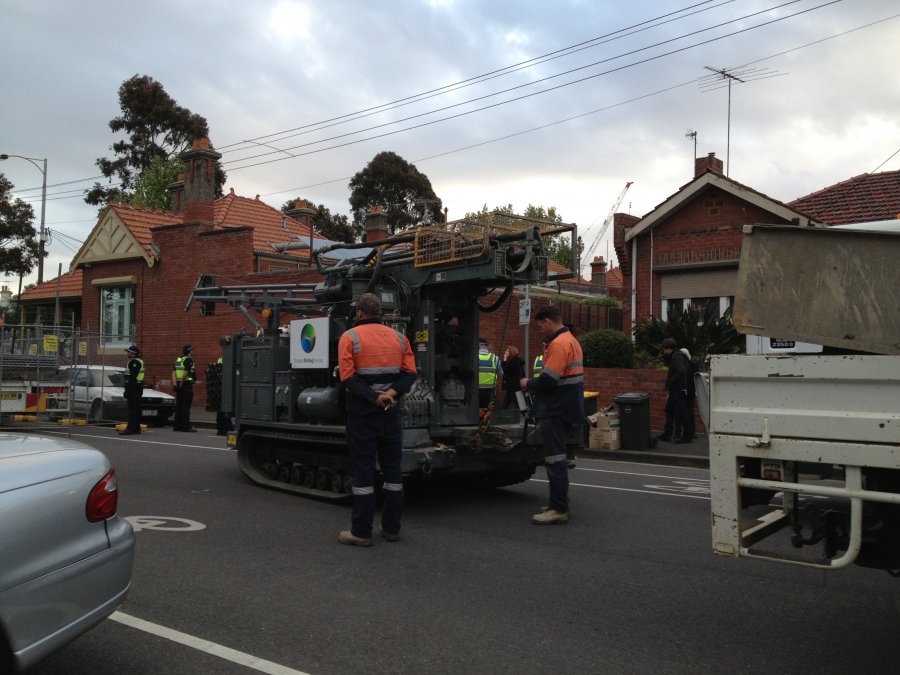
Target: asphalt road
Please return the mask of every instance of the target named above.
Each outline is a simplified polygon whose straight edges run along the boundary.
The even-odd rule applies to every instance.
[[[33,673],[80,675],[135,673],[311,673],[317,675],[360,673],[816,673],[897,673],[900,583],[883,572],[857,568],[829,573],[767,563],[720,558],[711,553],[707,470],[583,459],[571,474],[572,520],[566,526],[538,527],[528,519],[547,499],[543,471],[527,483],[494,491],[408,490],[402,541],[360,549],[337,544],[337,532],[349,526],[349,508],[252,486],[237,469],[235,453],[208,429],[192,435],[157,429],[139,437],[118,438],[111,429],[76,429],[72,432],[108,453],[119,473],[120,513],[138,526],[133,589],[118,613],[40,665]]]

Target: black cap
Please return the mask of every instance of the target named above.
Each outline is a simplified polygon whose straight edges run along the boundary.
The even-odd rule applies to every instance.
[[[131,345],[125,350],[128,353],[140,354],[138,347],[135,345]]]
[[[192,351],[192,345],[189,343],[183,345],[183,354],[187,354]]]
[[[480,345],[481,344],[488,344],[488,340],[484,337],[479,337],[478,341]]]

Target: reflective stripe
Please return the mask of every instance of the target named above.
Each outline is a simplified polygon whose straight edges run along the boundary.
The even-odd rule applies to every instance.
[[[367,367],[365,368],[357,368],[357,372],[361,374],[370,375],[390,374],[395,375],[400,373],[400,367]]]
[[[398,484],[384,482],[383,489],[389,491],[394,491],[398,492],[402,491],[402,483],[396,483]]]
[[[346,331],[352,342],[353,348],[353,353],[359,353],[361,348],[360,340],[357,334],[352,328]]]
[[[555,463],[561,461],[567,460],[567,454],[559,454],[557,455],[546,456],[544,460],[547,464]]]
[[[555,380],[561,380],[561,375],[548,367],[543,367],[542,372],[550,377]]]
[[[363,496],[365,495],[374,494],[374,486],[361,487],[357,487],[353,486],[352,489],[352,494],[357,495]]]
[[[584,383],[584,378],[582,374],[577,376],[573,376],[560,379],[558,383],[559,386],[566,385],[577,384]]]

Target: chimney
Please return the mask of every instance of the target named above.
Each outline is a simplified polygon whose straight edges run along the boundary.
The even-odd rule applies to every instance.
[[[722,160],[716,158],[714,152],[710,152],[706,157],[695,158],[695,179],[708,171],[721,176],[724,175],[724,164]]]
[[[374,242],[383,240],[388,237],[388,228],[387,217],[381,205],[374,205],[366,215],[365,230],[365,242]]]
[[[598,287],[598,291],[602,294],[606,294],[607,290],[607,263],[602,256],[596,256],[590,264],[591,270],[591,284],[592,284]]]
[[[317,212],[307,200],[295,200],[292,208],[284,211],[284,215],[297,220],[306,231],[308,238],[310,262],[314,251],[313,222],[313,218]]]
[[[170,209],[173,213],[177,215],[181,213],[183,207],[185,174],[183,172],[178,175],[177,181],[169,184],[166,188],[170,195],[171,204]]]
[[[182,206],[183,223],[207,223],[212,225],[214,221],[215,181],[215,168],[216,162],[222,155],[214,150],[209,143],[209,139],[204,137],[193,140],[192,148],[180,155],[185,164],[184,198]]]

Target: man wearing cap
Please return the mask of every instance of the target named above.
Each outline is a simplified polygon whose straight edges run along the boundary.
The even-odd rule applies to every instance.
[[[145,372],[143,360],[139,358],[140,351],[136,345],[131,345],[125,350],[129,357],[124,378],[124,393],[127,403],[128,411],[127,426],[119,435],[139,435],[141,431],[140,421],[141,417],[141,402],[143,391],[143,384]]]
[[[479,379],[479,408],[487,408],[490,402],[498,381],[498,374],[502,374],[499,357],[490,352],[488,339],[484,337],[479,337],[478,365]]]
[[[383,475],[384,504],[382,512],[380,534],[387,541],[398,541],[403,504],[402,463],[402,419],[398,399],[411,388],[417,376],[415,360],[408,338],[381,323],[381,299],[373,293],[363,293],[355,303],[356,324],[341,335],[338,346],[339,378],[346,388],[346,433],[353,471],[352,482],[353,503],[351,529],[339,533],[339,543],[358,546],[371,546],[374,514],[376,503],[374,484],[376,459]]]
[[[182,355],[176,359],[172,376],[176,397],[175,415],[173,427],[175,431],[194,432],[197,430],[191,427],[190,420],[190,413],[193,397],[193,385],[196,379],[196,371],[193,359],[191,356],[192,344],[183,344]]]

